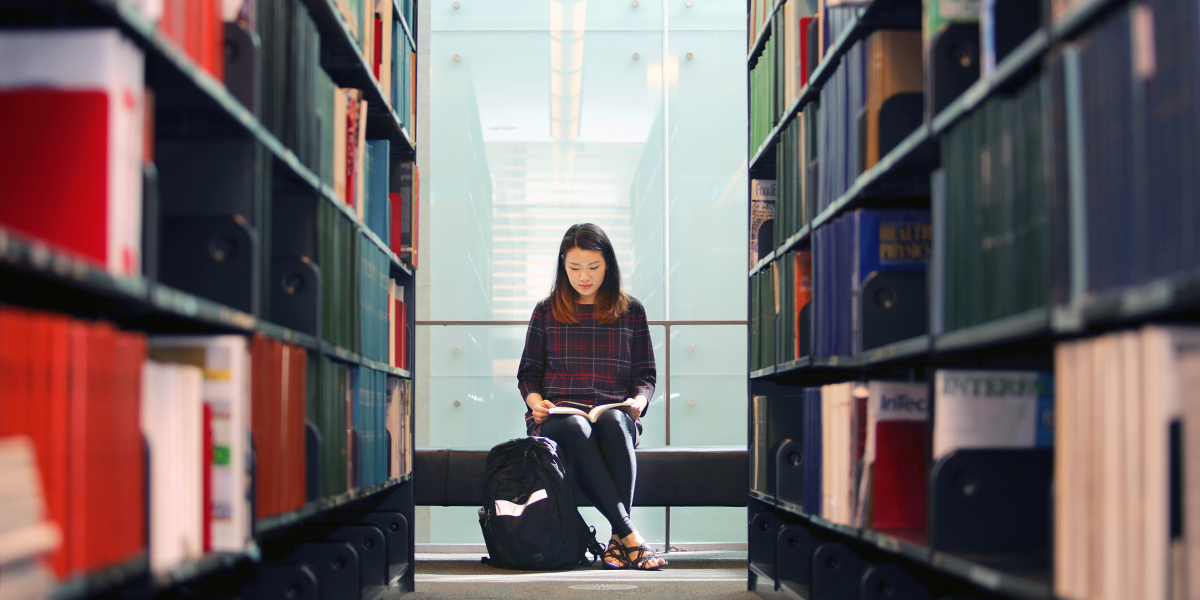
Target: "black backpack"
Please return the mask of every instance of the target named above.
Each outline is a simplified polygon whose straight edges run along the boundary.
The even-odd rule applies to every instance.
[[[594,529],[589,527],[578,512],[572,483],[566,472],[567,460],[552,439],[541,437],[526,437],[508,441],[494,447],[488,454],[484,486],[485,504],[479,511],[479,519],[489,556],[483,561],[497,567],[524,570],[547,570],[568,569],[580,564],[591,564],[587,557],[589,551],[597,558],[604,549],[596,540]]]

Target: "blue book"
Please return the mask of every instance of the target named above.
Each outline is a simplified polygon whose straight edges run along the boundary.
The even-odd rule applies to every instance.
[[[860,209],[852,213],[852,253],[849,274],[849,289],[851,314],[849,336],[849,354],[856,355],[861,352],[861,302],[860,293],[864,283],[872,274],[886,272],[917,272],[926,270],[931,256],[933,239],[930,211],[925,209]]]
[[[367,193],[368,201],[366,207],[368,226],[386,245],[390,239],[390,220],[388,216],[388,205],[390,145],[389,140],[369,140],[367,151]]]
[[[363,467],[365,460],[365,456],[362,432],[365,430],[366,411],[364,410],[365,392],[364,388],[368,375],[368,368],[359,365],[353,372],[352,421],[351,426],[358,436],[350,436],[354,444],[352,451],[353,461],[351,467],[351,478],[354,488],[359,489],[363,488]]]
[[[806,514],[820,515],[822,502],[822,451],[823,447],[822,430],[821,392],[820,388],[807,388],[805,392],[805,430],[804,443],[806,447],[804,475],[804,499],[802,508]]]

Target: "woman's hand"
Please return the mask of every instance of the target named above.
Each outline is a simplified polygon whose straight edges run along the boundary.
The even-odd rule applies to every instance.
[[[526,400],[527,404],[532,411],[534,422],[539,425],[546,421],[549,416],[549,409],[554,408],[554,404],[549,400],[543,399],[540,395],[535,393],[530,395]]]
[[[643,396],[639,395],[637,397],[626,400],[626,405],[621,407],[621,409],[632,418],[638,419],[648,404],[648,400]]]

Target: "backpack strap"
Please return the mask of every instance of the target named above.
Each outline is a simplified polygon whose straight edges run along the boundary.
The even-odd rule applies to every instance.
[[[606,548],[598,541],[595,527],[587,526],[588,533],[584,537],[584,546],[581,558],[579,563],[589,566],[600,559]],[[590,560],[588,557],[589,553],[593,556]]]

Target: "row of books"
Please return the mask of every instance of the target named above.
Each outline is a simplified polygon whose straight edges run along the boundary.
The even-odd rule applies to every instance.
[[[328,181],[337,197],[345,204],[353,208],[359,220],[363,220],[366,206],[370,201],[368,194],[371,188],[366,176],[367,156],[366,130],[367,126],[367,103],[360,90],[352,89],[334,88],[332,103],[328,99],[321,104],[327,109],[332,105],[332,111],[326,119],[332,124],[332,146],[330,154],[333,181]]]
[[[749,27],[747,28],[748,38],[748,48],[752,47],[759,36],[769,22],[772,13],[774,9],[774,2],[771,0],[751,0],[749,4]]]
[[[763,50],[751,70],[751,149],[758,148],[772,129],[783,117],[782,113],[799,95],[807,81],[810,70],[815,64],[816,50],[815,23],[808,5],[798,0],[784,2],[773,22],[772,29],[765,42]]]
[[[181,178],[201,176],[203,169],[226,168],[231,159],[207,159],[198,167],[180,169],[180,156],[195,152],[199,145],[180,142],[163,143],[172,167],[149,179],[155,152],[152,92],[144,86],[144,55],[115,29],[7,31],[0,35],[0,42],[8,68],[0,67],[0,124],[10,131],[58,141],[4,153],[0,174],[13,198],[37,198],[39,202],[7,202],[0,206],[0,225],[52,244],[118,276],[138,276],[143,274],[143,256],[156,248],[143,248],[143,238],[156,245],[159,241],[145,233],[159,224],[153,214],[143,219],[143,195],[187,189],[196,197],[195,186]],[[415,266],[416,177],[413,163],[390,164],[388,142],[371,141],[369,162],[364,129],[356,125],[366,112],[352,102],[360,92],[335,88],[326,76],[316,78],[330,98],[322,105],[344,110],[319,119],[294,107],[280,109],[264,121],[284,139],[301,140],[295,149],[300,156],[322,157],[321,175],[338,190],[339,197],[356,206],[361,220],[410,265]],[[216,205],[246,218],[262,235],[261,254],[269,256],[267,229],[272,183],[269,155],[258,149],[260,168],[237,174],[238,185],[248,184],[220,202],[173,193],[162,195],[162,215],[191,211],[185,203],[203,204],[210,213]],[[312,72],[324,73],[309,60],[306,77],[293,77],[276,86],[283,96],[313,97],[301,91],[296,80],[310,81]],[[297,4],[291,23],[306,22],[309,33],[316,33]],[[52,130],[28,131],[29,123],[48,121]],[[217,155],[232,150],[214,142],[211,149]],[[370,203],[365,182],[369,164],[372,187]],[[297,56],[284,48],[278,54],[284,58]],[[276,21],[263,13],[259,24]],[[309,131],[320,120],[323,132]]]
[[[362,243],[361,267],[358,271],[359,285],[359,302],[361,334],[361,354],[365,357],[378,362],[385,363],[391,359],[394,352],[390,346],[394,341],[396,328],[406,324],[391,321],[396,313],[394,303],[402,300],[396,297],[396,290],[403,290],[389,275],[390,260],[375,244]]]
[[[0,128],[18,139],[40,140],[38,144],[6,145],[0,152],[0,173],[9,201],[0,202],[0,224],[49,242],[119,276],[138,276],[142,268],[142,226],[143,162],[147,146],[144,134],[148,114],[143,53],[115,29],[81,30],[11,30],[0,32],[0,54],[7,58],[0,65]]]
[[[255,518],[260,519],[300,509],[307,500],[305,452],[306,446],[306,408],[309,395],[308,355],[305,350],[259,334],[251,339],[251,428],[255,442],[256,463],[255,480]]]
[[[360,366],[357,371],[352,410],[353,426],[358,436],[352,440],[353,444],[351,454],[354,458],[351,475],[352,487],[358,489],[371,487],[387,480],[390,472],[389,433],[391,429],[388,425],[389,392],[386,373]]]
[[[962,0],[937,0],[924,3],[922,31],[884,33],[881,47],[870,48],[877,42],[858,41],[835,69],[834,80],[826,84],[836,89],[822,96],[821,105],[839,113],[828,118],[831,128],[856,127],[863,97],[875,88],[883,101],[897,92],[914,93],[914,99],[904,101],[919,113],[941,110],[980,76],[991,76],[997,63],[1037,28],[1040,17],[1035,8],[1004,5],[1004,14],[997,14],[997,3]],[[775,91],[779,98],[774,103],[751,103],[751,122],[778,122],[779,112],[790,105],[807,82],[807,78],[846,28],[853,23],[856,13],[871,3],[860,0],[830,0],[813,3],[791,0],[774,13],[769,2],[750,3],[751,44],[765,26],[766,19],[771,18],[770,53],[762,56],[774,65],[769,71],[757,68],[763,78],[775,80],[759,82],[761,89]],[[864,64],[861,52],[883,58],[867,60],[870,67],[888,74],[881,78],[863,75]],[[833,135],[829,136],[833,143],[854,144],[869,137]],[[1064,0],[1057,3],[1056,17],[1064,13],[1061,7],[1077,3]],[[852,178],[856,173],[852,161],[846,169]],[[848,153],[849,160],[860,159],[860,154]],[[768,115],[756,115],[759,110],[775,111]],[[924,70],[930,70],[930,78],[924,78]],[[914,119],[905,117],[905,127]],[[852,97],[861,99],[856,103],[849,102]],[[926,100],[923,111],[919,98]]]
[[[855,16],[859,11],[870,4],[870,0],[825,0],[818,4],[819,26],[818,46],[821,50],[818,60],[823,59],[833,44],[854,21]]]
[[[863,172],[871,168],[921,122],[923,77],[919,32],[878,30],[850,48],[839,67],[821,89],[819,102],[810,104],[785,129],[775,149],[781,220],[779,242],[796,232],[849,189]],[[772,76],[757,66],[751,70],[751,148],[757,147],[780,116],[777,112],[799,93],[798,81],[806,81],[808,66],[804,64],[811,54],[792,57],[795,64]],[[789,56],[764,55],[768,70]],[[812,39],[799,27],[802,48]],[[768,97],[762,90],[786,90],[780,95]]]
[[[360,302],[360,281],[364,238],[351,221],[335,207],[323,202],[318,205],[317,243],[318,263],[321,267],[323,291],[322,296],[322,338],[327,342],[355,352],[360,346],[362,329]]]
[[[120,330],[108,323],[83,321],[59,315],[0,306],[0,373],[0,436],[27,436],[33,440],[50,520],[63,532],[63,542],[51,557],[50,564],[57,575],[85,572],[133,557],[145,549],[143,446],[139,422],[141,372],[146,356],[146,336]]]
[[[821,158],[812,210],[818,213],[832,204],[853,186],[858,177],[869,169],[921,124],[923,116],[923,76],[920,33],[913,31],[877,30],[851,47],[834,73],[822,88],[816,118],[817,155]]]
[[[323,300],[322,305],[322,337],[326,342],[360,354],[374,361],[408,369],[408,312],[405,306],[403,286],[391,277],[391,261],[381,248],[368,240],[343,213],[329,203],[319,203],[317,224],[319,263],[322,267]]]
[[[1200,105],[1194,100],[1200,91],[1197,6],[1177,0],[1156,0],[1118,10],[1051,61],[1051,72],[1064,77],[1069,116],[1079,115],[1078,132],[1068,120],[1068,143],[1079,149],[1076,162],[1083,170],[1077,179],[1083,189],[1068,185],[1069,192],[1083,196],[1087,265],[1087,293],[1100,293],[1194,270],[1200,265],[1200,214],[1194,201],[1200,188],[1200,176],[1195,168],[1200,142]]]
[[[812,292],[811,279],[812,259],[810,250],[794,250],[786,253],[773,262],[770,267],[755,274],[751,279],[751,318],[750,329],[753,342],[751,349],[751,370],[757,370],[810,355],[810,341],[806,334],[810,329],[808,313],[802,311],[809,303]]]
[[[365,367],[355,367],[321,356],[317,376],[318,396],[308,407],[308,417],[321,436],[319,486],[323,497],[335,496],[353,489],[366,488],[411,472],[412,458],[408,451],[412,441],[410,429],[411,381],[393,377]]]
[[[810,106],[784,128],[776,148],[776,194],[775,201],[776,215],[774,228],[776,246],[782,245],[788,238],[797,233],[814,218],[812,201],[816,193],[817,174],[821,164],[817,159],[816,130],[814,126],[817,110],[815,106]]]
[[[307,420],[313,420],[323,435],[322,484],[329,483],[325,496],[377,484],[411,466],[409,421],[410,383],[363,366],[353,367],[321,358],[323,368],[330,364],[347,376],[341,389],[310,386],[308,351],[258,335],[152,335],[121,331],[111,324],[16,308],[0,307],[0,373],[0,436],[27,436],[32,440],[46,498],[48,518],[63,532],[63,542],[48,561],[59,578],[91,572],[148,553],[152,570],[160,573],[210,552],[243,552],[250,542],[252,521],[300,509],[307,501]],[[323,416],[341,413],[340,429],[329,429]],[[324,473],[341,470],[342,479],[324,479]],[[349,436],[363,441],[348,447]]]
[[[328,90],[333,83],[320,64],[321,42],[316,25],[305,5],[299,0],[255,0],[256,9],[244,26],[258,35],[261,70],[254,84],[258,90],[242,90],[231,81],[232,90],[251,111],[255,111],[263,125],[286,147],[292,149],[303,164],[316,173],[326,171],[321,162],[334,154],[331,147],[335,142],[323,135],[322,127],[327,117],[319,112],[320,90]],[[239,52],[251,53],[251,48],[238,48]]]
[[[145,18],[156,24],[163,35],[170,39],[198,65],[219,81],[224,81],[225,65],[225,22],[253,17],[253,7],[243,0],[232,2],[221,0],[137,0],[135,4]]]
[[[1120,11],[1076,44],[1051,57],[1046,75],[1029,79],[1011,95],[995,96],[954,126],[941,139],[944,170],[933,173],[932,199],[938,219],[932,293],[935,332],[953,331],[1073,298],[1071,276],[1086,283],[1075,293],[1103,293],[1191,271],[1200,259],[1200,213],[1186,207],[1193,172],[1184,166],[1193,147],[1200,142],[1187,124],[1195,121],[1191,110],[1167,111],[1171,99],[1187,93],[1183,75],[1170,75],[1183,67],[1163,58],[1152,74],[1138,75],[1132,48],[1167,55],[1169,44],[1134,44],[1140,22],[1164,28],[1189,8],[1163,1],[1132,11]],[[778,207],[790,222],[772,226],[774,244],[798,229],[792,200],[804,158],[786,132],[780,148]],[[838,353],[856,348],[844,346],[845,319],[817,320],[843,332],[835,346]],[[1083,244],[1071,247],[1072,222],[1083,223]],[[881,31],[866,40],[883,48],[883,35],[914,35],[906,32]],[[1167,14],[1167,19],[1138,18],[1154,7]],[[1133,78],[1152,83],[1143,94],[1133,92]],[[1049,169],[1044,162],[1046,147],[1054,150]],[[816,233],[814,243],[826,243],[829,234]],[[1080,114],[1079,127],[1068,121],[1069,114]],[[817,344],[817,354],[829,351],[824,341]],[[798,119],[787,129],[802,128],[806,121]],[[1081,195],[1081,204],[1072,206],[1072,194]],[[759,259],[770,249],[769,245],[757,250]],[[824,286],[817,275],[818,296]],[[891,61],[904,54],[892,51]],[[826,337],[818,324],[817,337]],[[1155,60],[1151,54],[1137,60]],[[752,230],[752,251],[757,232]]]
[[[320,456],[320,493],[324,498],[347,492],[352,486],[350,462],[353,458],[351,441],[352,435],[353,417],[350,413],[355,393],[354,379],[355,367],[322,356],[319,360],[317,383],[318,400],[308,405],[308,418],[316,427],[321,437]]]
[[[420,181],[418,165],[413,161],[400,161],[393,166],[388,183],[391,223],[389,231],[390,237],[390,245],[392,251],[401,261],[414,269],[418,267],[419,213],[419,185]]]
[[[405,287],[393,282],[388,305],[389,309],[388,321],[391,325],[388,329],[388,355],[386,364],[407,370],[413,369],[409,359],[409,345],[410,333],[407,304],[404,300]]]
[[[750,69],[750,148],[755,149],[761,146],[777,122],[783,108],[779,103],[780,96],[775,71],[776,52],[774,38],[768,38],[765,44],[765,48],[757,63]]]
[[[417,53],[400,22],[382,16],[392,14],[385,8],[392,0],[376,0],[381,6],[381,10],[376,13],[377,27],[381,34],[390,30],[390,37],[376,44],[382,58],[377,58],[374,67],[375,73],[402,126],[406,129],[415,144],[417,127],[416,118],[416,67]],[[412,3],[409,1],[406,9],[411,14]],[[406,18],[408,23],[412,23],[411,18]]]
[[[362,50],[363,59],[380,85],[383,96],[415,142],[416,137],[415,118],[416,50],[409,41],[401,22],[394,17],[394,0],[332,0]],[[413,2],[401,2],[400,8],[406,22],[412,27]]]
[[[817,153],[820,158],[817,173],[817,191],[816,202],[813,208],[818,213],[833,202],[852,186],[858,174],[862,172],[861,151],[866,136],[863,131],[864,121],[858,117],[865,111],[867,93],[865,72],[867,65],[864,46],[861,42],[852,46],[820,91],[816,119]]]
[[[776,364],[776,336],[775,317],[777,313],[775,280],[772,270],[763,270],[750,277],[750,312],[751,316],[750,331],[753,336],[750,349],[750,370],[762,369]]]
[[[932,250],[932,230],[929,211],[922,209],[859,209],[842,215],[827,225],[816,230],[812,235],[813,354],[817,356],[855,356],[881,345],[906,339],[904,325],[926,323],[928,307],[925,298],[925,273]],[[886,278],[905,273],[917,274],[918,280],[896,279],[889,282]],[[907,338],[927,332],[922,327],[915,327]],[[869,292],[868,287],[874,281],[875,292]],[[900,332],[889,336],[889,330]],[[879,314],[883,319],[870,317]]]
[[[204,458],[214,455],[213,408],[205,402],[204,394],[206,382],[203,366],[150,360],[143,364],[141,420],[149,452],[147,476],[151,484],[149,492],[150,569],[158,574],[183,561],[199,559],[212,545],[212,486],[214,481],[211,461]],[[179,354],[166,349],[157,349],[169,358],[177,358]],[[260,474],[275,467],[264,462],[259,465]],[[256,414],[252,417],[252,425],[256,430],[261,427]],[[221,452],[229,452],[228,440],[224,440]],[[257,414],[262,405],[256,402],[254,409]],[[274,448],[262,448],[259,452],[271,452]],[[260,393],[256,380],[255,393]]]
[[[1057,389],[1054,539],[1055,596],[1067,600],[1131,598],[1193,598],[1200,594],[1200,518],[1200,453],[1194,443],[1196,423],[1200,422],[1200,354],[1200,331],[1194,327],[1148,326],[1056,345],[1054,358]]]
[[[386,140],[370,140],[365,149],[365,161],[363,175],[366,192],[363,196],[365,205],[362,209],[360,221],[384,243],[390,243],[391,237],[390,229],[392,224],[392,201],[390,195],[390,179],[392,168],[390,154],[390,142]]]
[[[1055,396],[1051,374],[1032,371],[980,371],[936,370],[931,383],[886,381],[850,382],[805,389],[801,394],[789,396],[756,396],[753,400],[753,451],[754,490],[773,495],[779,484],[773,464],[781,443],[790,440],[802,444],[799,502],[805,512],[838,524],[873,529],[925,529],[927,514],[927,484],[932,464],[958,450],[1048,447],[1053,445]]]
[[[958,123],[941,138],[943,169],[933,174],[932,199],[933,212],[939,218],[937,266],[933,271],[935,302],[941,302],[943,323],[934,330],[951,331],[991,321],[1046,305],[1050,297],[1052,210],[1044,160],[1042,79],[1031,79],[1015,95],[994,97]]]
[[[26,436],[0,435],[0,473],[5,474],[0,480],[0,504],[5,508],[0,514],[0,571],[3,575],[3,598],[18,600],[47,598],[55,585],[54,575],[44,562],[44,557],[56,550],[61,540],[61,530],[47,518],[47,509],[32,441]]]

